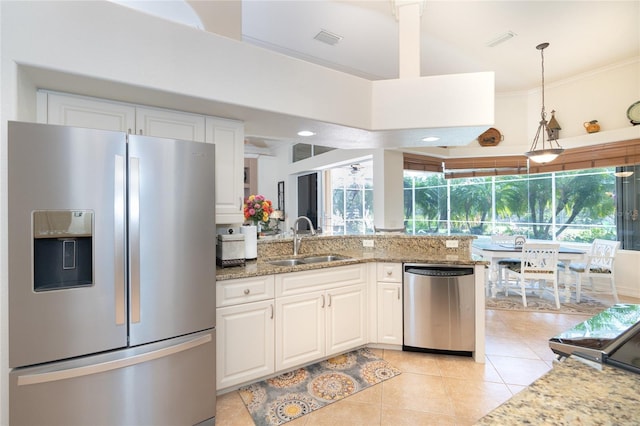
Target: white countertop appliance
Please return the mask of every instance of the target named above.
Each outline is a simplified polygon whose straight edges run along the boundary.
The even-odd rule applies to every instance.
[[[214,145],[104,131],[10,121],[8,129],[9,365],[10,424],[86,425],[91,424],[188,425],[215,422],[215,240]]]
[[[217,236],[216,259],[216,264],[222,267],[245,266],[245,235],[229,233],[230,234],[220,234]]]

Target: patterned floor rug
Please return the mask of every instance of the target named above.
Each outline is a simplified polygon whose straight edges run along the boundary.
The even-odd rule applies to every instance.
[[[239,389],[240,394],[256,425],[280,425],[337,401],[400,374],[400,371],[365,348],[345,354],[257,383]]]
[[[495,298],[488,296],[485,302],[486,309],[495,310],[514,310],[534,312],[544,312],[570,314],[590,315],[594,315],[606,309],[614,304],[613,300],[605,297],[600,299],[587,295],[582,295],[580,303],[576,303],[575,297],[573,295],[569,302],[565,303],[561,295],[561,307],[558,311],[552,296],[545,293],[542,298],[532,295],[527,294],[527,307],[523,306],[521,295],[513,295],[505,296],[500,294]]]

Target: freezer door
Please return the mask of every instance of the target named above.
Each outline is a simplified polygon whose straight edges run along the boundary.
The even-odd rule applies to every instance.
[[[215,330],[208,331],[152,344],[74,360],[14,370],[10,374],[10,425],[15,426],[49,425],[56,426],[171,425],[194,425],[215,417]]]
[[[129,135],[129,181],[130,345],[138,345],[215,327],[215,209],[214,186],[214,145],[203,143]]]
[[[10,122],[8,128],[8,203],[9,367],[24,366],[127,346],[125,274],[124,182],[126,169],[126,136],[122,133],[28,123]]]

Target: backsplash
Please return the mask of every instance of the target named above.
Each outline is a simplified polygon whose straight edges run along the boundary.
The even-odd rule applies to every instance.
[[[439,254],[446,253],[470,256],[472,241],[477,237],[473,236],[418,236],[385,234],[384,235],[340,236],[303,236],[299,254],[303,255],[338,252],[363,251],[369,250],[374,251],[398,250],[409,251],[413,250],[432,254]],[[293,255],[293,246],[292,237],[282,239],[258,239],[258,258],[269,258]],[[363,241],[373,241],[375,247],[371,248],[363,247]],[[447,247],[447,241],[457,241],[458,247]]]

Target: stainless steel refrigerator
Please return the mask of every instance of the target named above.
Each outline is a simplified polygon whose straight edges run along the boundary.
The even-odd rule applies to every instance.
[[[8,128],[8,181],[9,313],[10,425],[188,425],[214,422],[215,410],[215,244],[214,145],[204,143],[130,135],[124,133],[10,121]]]

